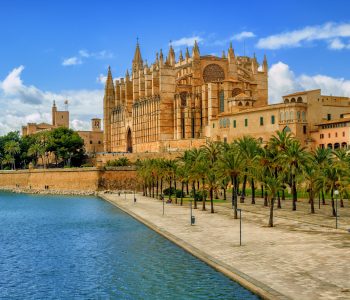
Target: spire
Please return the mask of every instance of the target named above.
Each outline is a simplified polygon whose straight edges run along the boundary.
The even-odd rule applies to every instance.
[[[163,56],[162,49],[160,49],[159,59],[160,63],[160,65],[163,65],[163,58],[164,60]]]
[[[257,73],[258,67],[257,61],[256,59],[255,52],[254,55],[252,59],[251,58],[251,63],[252,73],[255,74]]]
[[[128,70],[127,68],[125,76],[126,81],[129,81],[130,77]]]
[[[137,38],[137,42],[135,51],[134,58],[132,62],[133,67],[133,71],[135,71],[141,69],[143,65],[143,63],[140,49],[138,40]]]
[[[224,49],[222,53],[222,58],[225,59],[226,57]]]
[[[194,46],[192,50],[192,58],[194,59],[198,59],[200,58],[200,54],[198,45],[196,39],[194,45]]]
[[[56,107],[56,104],[54,99],[53,102],[53,107]]]
[[[235,57],[234,51],[232,46],[232,42],[230,42],[230,46],[228,52],[228,58],[233,60]]]
[[[190,58],[189,51],[188,47],[186,47],[186,51],[185,56],[186,60],[188,60]]]
[[[105,86],[106,94],[110,89],[114,90],[114,87],[112,75],[110,66],[108,68],[108,72]]]
[[[179,57],[179,62],[182,62],[184,60],[183,57],[182,50],[180,50]]]
[[[170,42],[170,46],[168,54],[168,63],[172,66],[176,65],[175,64],[175,53],[171,44],[171,40]]]
[[[267,57],[266,59],[266,54],[264,54],[264,58],[262,68],[263,72],[266,72],[266,74],[268,70]]]

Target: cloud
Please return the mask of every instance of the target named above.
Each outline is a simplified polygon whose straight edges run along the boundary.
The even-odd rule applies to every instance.
[[[304,74],[297,76],[293,72],[288,65],[282,62],[272,65],[269,71],[269,103],[277,103],[281,102],[281,98],[282,96],[293,92],[306,90],[321,89],[323,95],[328,95],[343,96],[350,97],[350,81],[343,78],[336,78],[320,74],[312,76]]]
[[[197,41],[197,43],[200,43],[204,41],[204,39],[199,36],[194,36],[192,37],[184,37],[174,41],[172,41],[172,45],[175,47],[179,47],[184,46],[190,47],[193,46],[195,41]]]
[[[331,44],[334,39],[349,38],[350,36],[350,23],[341,23],[343,24],[329,22],[325,24],[317,26],[308,26],[301,29],[296,30],[268,36],[260,39],[259,40],[256,46],[263,49],[276,49],[285,48],[300,47],[308,43],[315,41],[324,40]],[[337,48],[328,47],[331,49],[335,49]],[[336,41],[340,43],[340,40]]]
[[[77,120],[79,119],[72,119],[74,120],[70,121],[70,127],[75,130],[91,130],[91,123],[87,121]]]
[[[231,39],[234,40],[235,40],[239,41],[247,38],[251,38],[255,37],[255,34],[252,32],[244,31],[238,34],[234,35],[233,35]]]
[[[85,60],[90,58],[99,59],[109,59],[114,57],[114,54],[110,51],[106,50],[102,50],[97,52],[89,52],[89,51],[85,49],[80,49],[82,50],[79,50],[77,55],[67,58],[64,59],[62,63],[63,66],[70,66],[82,64]]]
[[[92,117],[101,117],[103,108],[103,89],[99,90],[64,90],[59,92],[45,91],[38,88],[32,85],[26,85],[21,78],[21,74],[24,70],[24,66],[19,66],[11,71],[4,80],[0,81],[0,103],[1,107],[0,114],[0,135],[4,134],[10,131],[16,130],[20,130],[22,125],[26,125],[29,122],[51,122],[51,108],[53,100],[55,100],[59,109],[64,109],[64,100],[68,99],[69,103],[69,108],[72,128],[82,129],[80,128],[89,129],[86,127]],[[73,120],[80,120],[80,123]]]
[[[104,85],[107,79],[107,75],[101,73],[96,79],[97,82],[102,84]]]
[[[62,65],[65,66],[70,66],[82,64],[82,60],[79,58],[75,56],[73,57],[67,58],[63,60]]]
[[[350,43],[347,44],[343,43],[343,41],[338,38],[336,38],[334,39],[330,41],[329,40],[329,44],[328,48],[334,50],[350,49]]]

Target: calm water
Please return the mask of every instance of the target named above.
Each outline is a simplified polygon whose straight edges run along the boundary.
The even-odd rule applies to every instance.
[[[0,299],[211,299],[258,299],[254,295],[214,270],[105,201],[92,197],[37,196],[5,193],[1,192],[0,200]]]

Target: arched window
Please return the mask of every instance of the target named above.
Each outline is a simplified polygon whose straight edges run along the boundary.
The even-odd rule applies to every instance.
[[[283,121],[284,121],[284,112],[280,112],[280,120]]]
[[[302,113],[302,121],[306,122],[304,121],[306,121],[306,114],[304,110]]]
[[[245,106],[249,106],[250,105],[248,101],[245,103]]]
[[[291,98],[291,103],[297,102],[296,101],[296,99],[295,98]]]
[[[334,149],[336,149],[340,148],[340,144],[339,143],[335,143],[334,145]]]
[[[289,99],[287,97],[284,101],[285,103],[289,103]]]
[[[238,103],[238,106],[242,106],[243,105],[241,101]]]
[[[181,106],[186,106],[186,102],[187,102],[186,100],[187,96],[187,92],[181,92],[180,94],[181,102]]]
[[[298,97],[297,100],[297,102],[301,103],[302,101],[302,97]]]
[[[327,145],[328,150],[329,149],[333,149],[333,147],[331,143],[330,143],[328,144]]]
[[[242,91],[242,90],[238,88],[236,88],[232,90],[232,97],[234,97],[243,92]]]
[[[224,92],[222,89],[219,94],[220,108],[220,113],[224,112],[224,107],[225,109],[224,104]]]
[[[344,141],[341,145],[341,147],[346,149],[347,147],[347,143],[345,142]]]

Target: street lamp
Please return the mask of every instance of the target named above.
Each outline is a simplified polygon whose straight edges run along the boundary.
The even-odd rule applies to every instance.
[[[338,198],[339,192],[336,188],[336,190],[334,190],[334,192],[336,203],[336,230],[338,227]]]

